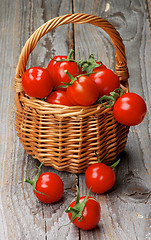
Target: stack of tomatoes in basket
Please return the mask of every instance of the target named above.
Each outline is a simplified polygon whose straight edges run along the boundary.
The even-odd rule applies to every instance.
[[[115,118],[118,122],[124,125],[131,126],[139,124],[143,120],[146,113],[146,105],[144,101],[140,96],[135,93],[125,93],[120,87],[120,82],[118,76],[111,70],[107,68],[102,62],[96,61],[93,54],[91,54],[87,61],[82,59],[78,62],[71,58],[73,51],[72,49],[68,56],[56,56],[51,60],[46,68],[37,67],[33,67],[27,70],[22,77],[22,85],[25,93],[31,97],[42,99],[51,104],[57,104],[69,106],[89,106],[95,104],[103,104],[104,107],[113,107],[113,110]],[[104,104],[105,101],[109,104]]]
[[[130,126],[139,124],[143,119],[147,111],[145,102],[140,96],[134,93],[125,93],[120,87],[120,82],[118,76],[113,71],[109,69],[101,62],[95,60],[94,55],[90,55],[89,60],[81,60],[78,62],[71,58],[73,51],[71,50],[68,56],[55,56],[49,63],[47,68],[33,67],[27,70],[22,77],[22,83],[24,91],[28,96],[37,98],[50,104],[57,104],[69,106],[90,106],[94,104],[102,104],[103,107],[113,108],[113,111],[115,118],[119,123]],[[80,228],[86,230],[94,228],[98,223],[100,219],[100,204],[93,198],[88,196],[79,197],[79,190],[77,187],[77,199],[70,204],[66,211],[68,214],[70,221]],[[35,194],[39,200],[45,203],[51,203],[59,201],[62,197],[64,190],[64,186],[63,182],[58,175],[50,172],[46,172],[40,175],[41,167],[42,163],[38,169],[38,173],[33,181],[25,179],[25,182],[29,182],[32,186]],[[115,182],[115,174],[112,168],[114,168],[119,161],[111,166],[108,166],[100,162],[97,153],[98,163],[93,164],[88,167],[85,174],[85,182],[88,189],[95,193],[100,194],[105,192],[112,188]]]

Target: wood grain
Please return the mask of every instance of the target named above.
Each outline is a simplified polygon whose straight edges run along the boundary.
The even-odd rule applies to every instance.
[[[136,127],[132,127],[130,131],[127,145],[124,153],[120,156],[121,162],[117,170],[117,179],[115,187],[110,193],[100,196],[92,195],[95,197],[102,203],[102,221],[100,224],[100,228],[95,230],[89,238],[94,239],[150,239],[150,193],[150,161],[151,157],[150,142],[150,130],[149,126],[151,117],[150,118],[150,110],[143,123]],[[129,84],[130,82],[130,90],[139,94],[143,97],[148,105],[148,109],[151,109],[148,103],[151,87],[149,81],[149,73],[151,68],[149,68],[150,61],[147,53],[151,47],[149,43],[150,37],[150,32],[147,18],[148,16],[146,3],[143,1],[116,1],[108,3],[109,5],[104,1],[101,2],[101,8],[95,6],[100,3],[92,4],[92,0],[82,5],[82,9],[80,9],[80,1],[75,1],[74,9],[75,13],[80,11],[94,14],[94,9],[97,9],[95,14],[100,15],[110,21],[117,29],[120,33],[125,44],[127,59],[130,75]],[[91,50],[97,57],[101,56],[102,61],[113,70],[115,66],[114,51],[113,47],[109,43],[109,39],[100,29],[96,29],[92,26],[85,26],[81,25],[75,27],[76,44],[78,53],[85,49],[86,57]],[[86,192],[84,181],[84,175],[80,175],[79,184],[80,182],[81,195]],[[88,233],[81,231],[81,239],[88,239]],[[96,40],[97,36],[100,41]],[[108,61],[108,55],[109,57],[110,61]]]
[[[9,240],[20,240],[24,239],[49,240],[91,239],[112,240],[151,240],[151,214],[150,210],[151,202],[150,196],[151,190],[150,181],[151,167],[150,163],[151,155],[151,125],[150,121],[151,117],[151,83],[150,79],[151,71],[151,44],[150,13],[151,5],[150,1],[138,0],[112,0],[108,1],[102,0],[53,0],[49,1],[37,0],[32,1],[24,0],[4,1],[0,0],[0,28],[1,32],[0,43],[0,54],[1,58],[0,71],[0,91],[1,96],[0,101],[0,153],[1,153],[0,164],[0,239]],[[75,197],[75,185],[79,182],[80,194],[85,195],[88,191],[85,185],[84,174],[77,175],[64,172],[59,172],[49,167],[43,167],[41,172],[48,171],[52,171],[58,174],[64,182],[65,188],[65,192],[63,197],[58,203],[46,205],[40,202],[35,198],[31,187],[23,181],[25,177],[34,177],[35,171],[30,171],[38,166],[39,162],[26,154],[16,135],[14,123],[15,123],[14,84],[15,69],[21,50],[29,36],[41,25],[51,18],[73,12],[81,12],[93,14],[100,16],[110,21],[117,29],[120,33],[125,45],[130,77],[129,82],[130,86],[130,90],[140,94],[145,100],[147,104],[148,112],[143,123],[130,129],[129,137],[125,151],[120,155],[121,163],[116,169],[117,180],[113,189],[107,193],[102,195],[91,194],[101,203],[101,220],[97,228],[91,231],[81,231],[73,225],[69,225],[58,230],[62,223],[68,223],[68,218],[64,210]],[[57,28],[42,38],[34,50],[29,59],[28,66],[47,66],[51,56],[59,54],[67,54],[69,49],[74,48],[76,57],[78,60],[81,56],[88,57],[89,54],[94,53],[96,57],[101,59],[108,67],[114,70],[115,66],[115,51],[108,36],[99,28],[86,24],[84,25],[67,25]]]

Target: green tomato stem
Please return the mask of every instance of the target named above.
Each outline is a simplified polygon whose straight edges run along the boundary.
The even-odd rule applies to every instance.
[[[74,51],[75,50],[71,49],[67,57],[67,60],[71,60],[71,57],[74,52]]]
[[[112,169],[114,168],[119,164],[120,160],[121,159],[118,160],[110,166]]]
[[[33,187],[34,181],[30,180],[25,178],[24,181],[25,182],[30,183]]]
[[[38,172],[34,179],[35,180],[26,179],[25,177],[24,182],[30,183],[32,185],[33,189],[33,191],[37,192],[37,193],[47,196],[49,195],[46,195],[46,194],[36,190],[36,184],[39,178],[40,172],[41,172],[41,168],[44,162],[45,161],[43,161],[38,168]]]
[[[116,89],[112,92],[110,92],[110,96],[106,95],[105,95],[98,99],[96,103],[99,104],[97,103],[101,103],[105,108],[109,108],[113,107],[117,99],[124,94],[124,93],[123,89],[119,88]],[[106,105],[102,102],[104,101],[108,102],[109,105]],[[116,92],[117,90],[118,92],[118,93]]]
[[[74,82],[75,81],[77,80],[77,77],[74,78],[67,70],[64,70],[64,71],[68,76],[71,80],[71,82],[70,83],[66,83],[66,85],[71,86]]]
[[[96,151],[95,150],[95,154],[97,158],[99,164],[100,162],[101,164],[101,161]]]

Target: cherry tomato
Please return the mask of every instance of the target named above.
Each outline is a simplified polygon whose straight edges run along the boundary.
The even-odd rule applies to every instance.
[[[92,197],[88,197],[88,199],[82,213],[82,217],[83,217],[82,221],[79,221],[77,216],[72,223],[78,227],[79,228],[85,230],[90,230],[96,227],[98,224],[100,220],[100,210],[101,212],[100,204]],[[70,204],[69,209],[70,207],[74,208],[76,201],[74,201]],[[81,197],[79,199],[80,204],[85,198],[85,196]],[[72,213],[69,212],[68,214],[70,221],[72,217]]]
[[[99,96],[99,94],[97,86],[88,76],[79,76],[77,80],[75,80],[73,84],[67,88],[67,94],[70,100],[76,103],[74,104],[76,105],[80,105],[87,106],[91,105],[95,103]]]
[[[125,93],[125,94],[118,98],[114,105],[113,111],[115,119],[120,123],[124,125],[131,126],[137,125],[142,122],[144,118],[147,111],[147,108],[145,102],[140,96],[135,93]]]
[[[100,194],[105,192],[112,188],[114,186],[115,182],[116,179],[115,174],[112,168],[104,164],[104,163],[99,162],[91,165],[87,168],[85,175],[85,181],[86,185],[92,192]]]
[[[46,102],[53,104],[57,104],[69,106],[72,106],[72,104],[68,98],[66,92],[66,91],[61,90],[57,90],[53,92],[46,98]]]
[[[60,56],[56,56],[52,59],[50,61],[47,67],[47,71],[48,70],[52,80],[53,80],[54,84],[55,82],[54,73],[54,67],[57,62],[58,61],[63,59],[67,59],[67,56],[60,55],[62,56],[58,55]],[[56,84],[53,85],[57,86],[56,85]]]
[[[45,203],[53,203],[58,201],[62,198],[64,190],[64,186],[63,182],[60,177],[56,174],[51,172],[46,172],[42,174],[41,174],[38,179],[36,184],[36,188],[34,188],[38,191],[37,193],[35,190],[34,192],[37,198],[41,201]],[[41,192],[41,193],[38,193],[39,192]]]
[[[106,68],[102,69],[104,68],[100,69],[100,71],[96,73],[92,73],[89,77],[95,82],[98,88],[99,92],[99,97],[102,97],[104,95],[109,95],[110,93],[111,92],[115,90],[115,89],[120,87],[120,82],[118,76],[111,70]]]
[[[25,92],[27,94],[31,97],[42,98],[46,97],[49,95],[53,88],[53,82],[50,76],[48,71],[47,70],[40,67],[33,67],[31,68],[30,68],[23,74],[22,79],[22,85]]]
[[[45,203],[53,203],[59,201],[63,195],[64,190],[64,186],[63,182],[60,177],[56,174],[51,172],[46,172],[42,174],[40,174],[41,170],[41,167],[43,163],[41,163],[41,164],[38,168],[38,172],[34,180],[24,179],[24,181],[29,183],[32,185],[34,193],[39,200]]]
[[[82,71],[81,69],[76,62],[68,60],[69,61],[63,61],[52,63],[53,60],[51,60],[47,68],[50,73],[51,76],[54,82],[55,86],[56,87],[64,85],[63,82],[69,83],[71,80],[68,76],[64,71],[67,70],[71,75],[76,76],[82,73]],[[59,60],[64,59],[62,58],[67,59],[67,56],[64,56],[63,58],[60,56],[58,56],[53,59]]]
[[[67,59],[67,56],[61,55],[57,55],[59,56],[56,56],[52,59],[50,61],[47,68],[48,68],[48,69],[50,73],[53,67],[57,62],[58,61],[63,59]]]

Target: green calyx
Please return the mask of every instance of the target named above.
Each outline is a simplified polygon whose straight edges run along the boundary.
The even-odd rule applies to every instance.
[[[102,65],[102,63],[100,60],[100,64],[96,63],[96,58],[95,60],[94,54],[91,54],[88,59],[89,60],[85,60],[81,59],[78,63],[78,64],[82,69],[82,71],[86,71],[89,76],[97,66],[98,67]]]
[[[78,220],[80,223],[83,219],[83,211],[88,200],[91,199],[91,198],[88,199],[90,192],[90,188],[88,194],[86,196],[83,200],[82,202],[79,202],[80,197],[79,190],[78,186],[76,186],[77,190],[77,193],[76,202],[73,208],[69,206],[65,211],[67,213],[72,213],[72,216],[70,222],[66,224],[61,226],[59,229],[63,226],[66,226],[73,222],[78,216]],[[92,199],[95,201],[96,201],[93,197]]]
[[[40,172],[41,172],[41,168],[44,162],[45,161],[43,161],[38,168],[38,172],[34,179],[35,180],[26,179],[25,177],[24,182],[30,183],[32,185],[33,189],[33,191],[35,191],[36,192],[44,195],[47,196],[47,195],[41,192],[36,190],[36,184],[39,178]]]
[[[117,99],[125,93],[123,89],[119,88],[115,89],[112,93],[111,91],[109,96],[107,95],[105,95],[98,99],[96,103],[99,104],[97,103],[101,103],[105,108],[109,108],[113,107]],[[106,105],[103,103],[105,102],[109,103]]]
[[[94,54],[91,54],[88,59],[89,60],[83,60],[83,58],[81,58],[78,62],[74,59],[71,58],[74,52],[74,51],[75,50],[71,49],[67,57],[67,59],[56,60],[56,59],[51,58],[53,61],[58,62],[65,62],[63,61],[70,62],[68,61],[73,62],[75,62],[80,68],[81,66],[82,71],[86,71],[87,73],[87,75],[89,75],[93,72],[94,68],[98,67],[102,65],[102,63],[100,60],[98,65],[98,63],[96,63],[96,58],[95,60]]]
[[[88,74],[86,73],[75,76],[77,77],[73,77],[73,75],[72,75],[66,70],[63,71],[68,75],[68,76],[71,80],[69,83],[65,82],[61,82],[65,85],[58,86],[57,88],[63,87],[61,88],[67,88],[68,86],[72,86],[73,84],[79,77],[84,76],[88,76]]]
[[[119,164],[120,160],[119,158],[115,163],[113,163],[110,167],[113,169]]]
[[[76,218],[78,217],[78,221],[81,222],[83,218],[83,214],[82,214],[86,204],[87,203],[90,191],[90,189],[87,195],[81,203],[79,201],[80,196],[79,191],[78,185],[77,187],[76,185],[77,189],[77,196],[75,206],[73,208],[69,206],[65,211],[67,213],[72,213],[72,217],[70,221],[71,222],[73,222],[75,219]]]

